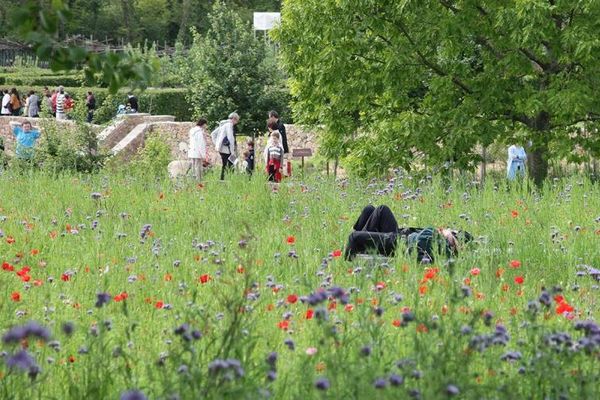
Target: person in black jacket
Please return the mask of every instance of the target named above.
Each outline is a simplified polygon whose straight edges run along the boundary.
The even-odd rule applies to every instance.
[[[127,103],[130,105],[132,114],[133,113],[137,113],[140,112],[139,107],[138,100],[133,94],[129,93]]]
[[[283,147],[284,151],[284,155],[289,153],[289,149],[287,139],[286,130],[284,125],[280,119],[278,113],[273,110],[269,112],[269,120],[274,120],[277,124],[277,130],[279,131],[281,138],[281,143]]]

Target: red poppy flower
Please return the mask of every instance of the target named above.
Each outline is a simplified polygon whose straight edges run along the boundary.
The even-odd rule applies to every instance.
[[[17,275],[22,277],[23,276],[28,274],[29,271],[30,273],[31,268],[28,266],[24,266],[22,269],[16,272]]]
[[[10,244],[10,245],[15,243],[15,239],[11,236],[8,236],[6,239],[6,243]]]
[[[245,270],[243,266],[242,265],[238,265],[237,270],[236,268],[237,273],[243,274],[244,272],[245,274]]]
[[[476,267],[470,270],[470,274],[473,276],[476,276],[480,274],[480,269]]]
[[[68,360],[70,363],[74,363],[75,361],[75,357],[72,355],[71,354],[68,358]]]
[[[38,287],[42,286],[43,282],[42,280],[38,279],[37,279],[33,281],[34,286]]]
[[[295,304],[298,300],[298,296],[294,294],[291,294],[287,296],[287,302],[290,304]]]
[[[519,215],[518,211],[514,210],[511,211],[511,215],[513,218],[517,218]]]
[[[199,277],[199,281],[203,284],[204,284],[211,280],[211,278],[209,274],[204,274]]]
[[[354,310],[354,306],[351,304],[346,304],[344,308],[344,309],[346,312],[350,312]]]
[[[128,296],[127,292],[122,292],[113,297],[115,302],[119,302],[124,300],[128,298]]]
[[[427,286],[422,285],[420,286],[419,287],[419,294],[422,296],[426,294],[427,290]]]
[[[164,276],[164,281],[171,281],[172,279],[172,275],[170,273],[166,273]]]
[[[556,308],[556,314],[561,315],[565,313],[569,313],[574,311],[574,308],[565,301],[562,301]]]
[[[379,282],[377,282],[375,286],[375,289],[379,291],[380,290],[382,290],[386,288],[386,286],[385,282],[381,281]]]
[[[12,292],[11,297],[12,301],[17,302],[19,302],[21,300],[21,296],[19,292]]]
[[[401,321],[396,319],[397,320],[393,320],[392,323],[392,325],[396,327],[400,327],[401,325]]]
[[[295,237],[291,235],[289,236],[288,236],[286,240],[288,244],[292,245],[295,244],[296,239],[295,238]]]
[[[468,277],[463,280],[464,285],[470,286],[469,285],[471,284],[471,279]]]
[[[524,278],[522,276],[518,276],[514,278],[514,282],[519,285],[523,284],[524,282]]]
[[[340,257],[342,255],[342,251],[339,249],[337,249],[332,252],[332,256],[335,258]]]
[[[313,318],[314,312],[312,309],[308,309],[306,312],[305,317],[305,319],[309,320]]]
[[[284,321],[280,321],[278,324],[279,329],[286,330],[288,330],[289,326],[289,321],[287,320],[282,320]]]
[[[13,266],[7,262],[3,262],[2,267],[3,270],[6,271],[10,271],[8,272],[14,271],[14,266]]]
[[[505,271],[505,269],[501,267],[499,267],[496,271],[496,278],[501,278]]]
[[[418,333],[427,333],[428,331],[428,330],[427,326],[422,323],[421,322],[417,327],[416,329]]]
[[[19,278],[24,282],[29,282],[31,280],[31,276],[29,275],[24,275]]]
[[[501,290],[505,292],[507,292],[510,288],[510,286],[506,283],[505,283],[501,286]]]
[[[521,262],[518,260],[511,260],[510,263],[511,268],[517,268],[521,267]]]
[[[163,301],[160,301],[160,300],[155,303],[155,308],[158,309],[162,309],[164,305]]]
[[[34,256],[38,254],[39,254],[39,250],[37,249],[32,249],[30,252],[31,255]]]
[[[329,302],[328,306],[328,310],[335,310],[337,307],[337,303],[334,301],[330,301],[332,302]]]
[[[61,280],[66,282],[70,280],[70,275],[63,273],[61,276]]]
[[[558,295],[554,296],[554,298],[555,302],[559,304],[564,302],[565,300],[563,296],[561,295]]]

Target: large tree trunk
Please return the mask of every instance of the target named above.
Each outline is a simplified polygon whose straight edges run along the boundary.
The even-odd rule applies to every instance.
[[[541,187],[548,174],[548,140],[550,121],[549,114],[545,112],[541,112],[536,117],[533,124],[533,130],[537,133],[532,143],[528,157],[528,165],[529,173],[537,187]]]

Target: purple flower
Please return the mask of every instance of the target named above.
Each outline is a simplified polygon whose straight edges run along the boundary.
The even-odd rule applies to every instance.
[[[381,317],[383,315],[384,311],[384,309],[380,307],[375,307],[373,311],[374,311],[374,312],[377,317]]]
[[[106,304],[111,300],[111,295],[105,292],[100,292],[102,293],[97,293],[97,300],[95,304],[96,307],[99,308],[103,307]]]
[[[389,377],[389,381],[392,386],[399,386],[403,384],[404,380],[404,379],[402,376],[394,374],[393,374]]]
[[[147,400],[147,398],[141,391],[137,390],[132,390],[125,392],[120,395],[120,400]]]
[[[267,380],[271,381],[272,382],[276,380],[277,376],[276,372],[272,370],[267,373]]]
[[[501,360],[504,361],[514,361],[518,360],[522,358],[522,354],[520,352],[516,351],[508,351],[508,352],[501,356]]]
[[[275,352],[270,352],[266,358],[267,365],[268,364],[273,370],[274,368],[275,370],[278,357],[278,354]]]
[[[7,344],[10,343],[17,343],[29,336],[34,336],[46,341],[50,339],[50,334],[48,330],[43,326],[34,321],[29,321],[24,325],[11,328],[3,337],[3,342]]]
[[[446,393],[450,396],[458,395],[460,392],[459,388],[456,386],[452,384],[449,384],[446,388]]]
[[[315,382],[315,388],[317,388],[319,390],[326,390],[330,388],[330,383],[328,379],[324,377],[319,377]]]
[[[387,380],[383,378],[378,378],[374,381],[373,386],[378,389],[382,389],[386,387],[387,385]]]
[[[284,344],[288,347],[289,350],[295,350],[295,344],[293,340],[289,338],[288,338],[284,340]]]
[[[371,347],[369,346],[365,346],[361,348],[360,353],[361,355],[366,357],[371,355],[372,351]]]
[[[18,368],[24,370],[28,370],[34,366],[36,366],[36,363],[32,356],[25,350],[21,350],[9,357],[6,361],[6,365],[10,368]]]

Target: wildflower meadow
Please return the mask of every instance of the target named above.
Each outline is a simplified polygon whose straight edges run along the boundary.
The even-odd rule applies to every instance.
[[[336,180],[313,176],[285,180],[275,192],[261,177],[232,176],[222,183],[212,174],[202,183],[113,174],[52,176],[42,172],[7,172],[0,176],[0,399],[251,399],[272,398],[339,399],[402,398],[551,399],[598,398],[600,335],[598,303],[600,279],[600,188],[588,180],[578,178],[550,181],[541,190],[488,179],[485,184],[457,179],[450,184],[432,177],[418,178],[400,173],[380,181]],[[458,228],[469,231],[476,239],[461,249],[456,259],[437,258],[433,265],[421,265],[401,247],[394,258],[359,258],[349,263],[342,258],[345,242],[363,206],[388,204],[402,226]]]

